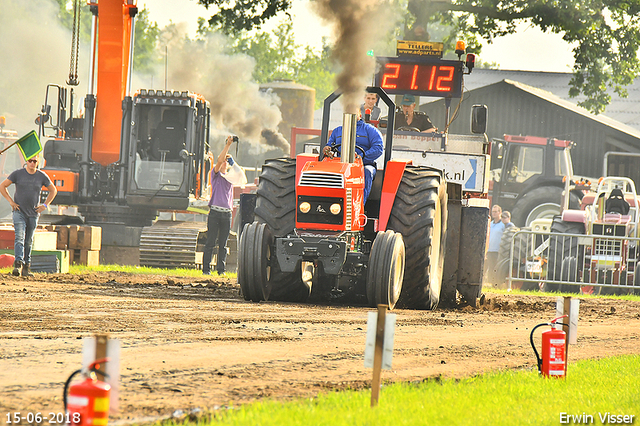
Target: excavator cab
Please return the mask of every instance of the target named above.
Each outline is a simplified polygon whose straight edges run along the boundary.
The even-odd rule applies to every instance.
[[[205,181],[204,155],[208,138],[209,114],[208,102],[198,95],[189,92],[141,90],[135,97],[133,104],[131,128],[129,130],[129,161],[131,173],[129,173],[126,195],[126,201],[128,206],[156,206],[160,209],[170,208],[184,210],[188,208],[189,196],[201,196],[201,182]]]

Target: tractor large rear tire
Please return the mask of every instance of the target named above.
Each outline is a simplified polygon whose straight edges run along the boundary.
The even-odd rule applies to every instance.
[[[527,274],[525,268],[525,264],[528,254],[528,234],[517,234],[521,229],[514,226],[510,226],[504,230],[498,253],[498,259],[496,263],[494,276],[500,283],[504,283],[510,272],[514,278],[512,285],[517,287],[511,287],[527,291],[534,291],[539,289],[538,283],[526,281],[519,281],[519,279],[530,278]],[[513,259],[511,256],[511,245],[513,245]]]
[[[265,223],[271,232],[274,238],[286,236],[294,231],[295,224],[295,211],[296,207],[295,186],[296,160],[290,158],[268,159],[263,166],[256,194],[255,220],[259,223]],[[297,302],[303,302],[307,300],[311,289],[302,282],[300,270],[290,273],[283,273],[280,268],[275,256],[271,264],[271,285],[270,300]]]
[[[510,226],[504,230],[501,238],[496,264],[494,267],[494,276],[497,282],[492,284],[500,286],[508,276],[510,268],[509,269],[511,250],[511,244],[515,233],[521,229],[515,226]]]
[[[530,226],[532,221],[538,218],[550,218],[561,213],[561,199],[563,190],[559,187],[551,186],[546,186],[533,189],[517,201],[512,213],[512,220],[515,225],[521,227],[526,227]],[[569,208],[574,209],[579,209],[580,198],[571,192]]]
[[[584,224],[580,222],[566,222],[562,220],[560,216],[555,216],[553,220],[550,231],[548,254],[547,275],[547,280],[566,281],[570,281],[574,277],[578,276],[581,265],[581,257],[579,252],[578,239],[570,237],[553,235],[554,233],[585,234]],[[544,291],[563,291],[576,293],[579,292],[579,286],[575,285],[564,285],[552,283],[545,283],[542,289]],[[575,262],[571,261],[571,258],[576,258]],[[562,267],[564,260],[565,268]],[[571,266],[575,264],[575,268]]]
[[[250,224],[246,224],[241,236],[239,245],[238,268],[238,280],[245,300],[257,302],[264,300],[268,300],[270,293],[271,285],[270,274],[272,255],[273,238],[269,229],[264,223],[254,222]]]
[[[445,180],[438,171],[420,166],[407,166],[397,192],[388,223],[388,228],[402,234],[405,244],[406,258],[404,278],[399,304],[404,307],[422,309],[436,309],[440,298],[445,250],[447,214],[447,196]]]
[[[390,309],[394,308],[399,298],[401,292],[404,274],[405,260],[405,248],[402,235],[391,230],[384,232],[378,232],[372,246],[369,261],[368,275],[366,284],[367,298],[370,306],[375,307],[381,304],[385,305]]]
[[[633,288],[630,294],[640,295],[640,268],[640,261],[635,264],[635,266],[633,280]]]

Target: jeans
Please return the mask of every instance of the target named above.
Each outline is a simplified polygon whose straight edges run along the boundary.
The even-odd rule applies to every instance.
[[[489,284],[497,285],[502,284],[497,282],[495,269],[497,265],[498,256],[498,252],[487,252],[485,260],[485,278]]]
[[[225,262],[227,253],[226,246],[231,226],[232,216],[231,212],[226,212],[211,210],[208,216],[207,225],[207,240],[203,254],[203,273],[210,273],[210,264],[212,259],[213,251],[217,240],[218,252],[216,268],[219,275],[225,272]]]
[[[365,165],[364,168],[364,180],[365,178],[364,192],[363,205],[367,201],[370,191],[371,191],[372,183],[375,177],[377,170],[375,165]]]
[[[13,213],[13,220],[15,236],[14,247],[15,261],[20,261],[27,264],[31,264],[31,249],[33,242],[35,230],[37,226],[38,217],[28,217],[18,210],[14,210]]]

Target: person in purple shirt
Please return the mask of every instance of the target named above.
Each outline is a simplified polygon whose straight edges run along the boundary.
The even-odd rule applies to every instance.
[[[223,149],[219,156],[215,165],[210,174],[211,197],[208,205],[210,209],[207,222],[207,239],[203,254],[203,275],[210,275],[211,271],[211,262],[214,248],[217,241],[218,253],[216,267],[217,275],[225,275],[226,246],[229,235],[232,220],[233,194],[233,184],[223,177],[227,172],[228,166],[233,166],[233,158],[228,153],[230,147],[233,142],[233,137],[229,136]]]

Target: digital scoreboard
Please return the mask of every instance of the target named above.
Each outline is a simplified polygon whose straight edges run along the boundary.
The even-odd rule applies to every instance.
[[[442,60],[438,58],[412,57],[376,57],[376,63],[375,86],[380,87],[390,94],[411,94],[419,96],[442,97],[460,97],[462,92],[463,62],[454,60]]]

